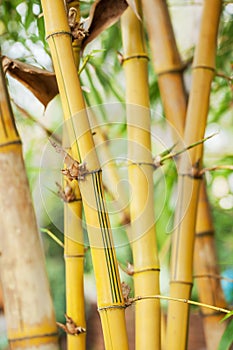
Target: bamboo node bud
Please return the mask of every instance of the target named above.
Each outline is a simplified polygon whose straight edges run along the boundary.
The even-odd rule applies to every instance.
[[[59,196],[64,202],[69,203],[77,201],[81,201],[81,198],[77,198],[74,189],[69,185],[68,181],[64,188],[58,183],[56,181],[56,185],[58,186],[58,194]]]
[[[122,271],[126,273],[127,275],[132,276],[134,275],[134,268],[133,264],[132,264],[129,262],[127,262],[127,266],[125,269],[125,266],[124,268],[122,264],[118,262],[118,264]]]
[[[86,329],[80,326],[76,326],[78,325],[73,321],[73,319],[66,314],[65,315],[66,321],[66,325],[62,324],[63,323],[56,322],[57,326],[64,330],[67,334],[76,336],[78,335],[86,332]]]
[[[68,22],[71,32],[73,40],[74,39],[81,41],[89,34],[88,31],[85,30],[83,26],[84,23],[78,21],[78,11],[76,8],[72,7],[69,9],[68,16]]]

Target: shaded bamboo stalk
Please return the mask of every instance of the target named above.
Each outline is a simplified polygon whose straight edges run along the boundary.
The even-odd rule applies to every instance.
[[[0,60],[0,121],[1,125],[0,132],[0,204],[1,226],[1,254],[0,258],[1,278],[4,300],[4,310],[6,317],[8,338],[11,349],[31,349],[35,347],[39,350],[51,349],[58,350],[57,335],[57,329],[51,296],[46,271],[43,252],[38,230],[23,159],[21,141],[14,122],[13,115],[2,69],[2,64]]]
[[[81,327],[82,331],[79,335],[78,333],[80,328],[74,329],[74,334],[67,332],[67,350],[84,349],[86,348],[86,332],[84,331],[86,328],[84,291],[84,257],[85,253],[84,248],[83,230],[82,223],[82,204],[80,191],[77,180],[72,182],[64,180],[64,187],[68,187],[68,192],[71,191],[74,199],[70,202],[64,202],[64,252],[66,281],[66,313],[71,319],[77,327]],[[80,21],[80,2],[75,0],[68,3],[67,8],[68,14],[75,24],[75,20]],[[80,42],[77,40],[73,40],[72,45],[75,62],[78,71],[79,64]],[[73,158],[80,160],[76,147],[71,145],[70,153]],[[71,134],[71,132],[64,128],[63,131],[63,147],[65,147],[65,141],[67,137],[66,133]],[[63,119],[67,119],[71,116],[69,114]]]
[[[111,229],[109,223],[109,219],[104,198],[101,171],[95,148],[82,94],[76,66],[74,61],[70,33],[63,0],[59,0],[50,2],[43,0],[42,4],[44,15],[48,42],[50,47],[64,112],[66,118],[71,117],[66,122],[70,122],[75,135],[69,135],[70,142],[76,144],[82,166],[78,168],[80,171],[77,176],[82,197],[92,255],[94,271],[96,279],[98,306],[100,314],[104,336],[105,345],[106,349],[128,349],[128,342],[126,330],[124,311],[124,304],[115,252],[113,246]],[[66,54],[64,58],[64,51]]]
[[[194,254],[194,271],[197,278],[197,283],[199,300],[203,303],[207,303],[221,307],[226,309],[226,303],[222,289],[220,279],[215,278],[221,274],[216,263],[217,259],[216,250],[214,242],[214,229],[212,221],[211,212],[205,187],[205,182],[203,181],[201,185],[198,204],[196,230],[196,234]],[[217,348],[226,326],[226,322],[220,322],[222,318],[222,313],[209,309],[201,309],[203,318],[204,331],[206,340],[207,350],[216,350]]]
[[[131,232],[130,239],[133,255],[134,267],[134,271],[133,275],[135,296],[144,296],[148,295],[159,294],[159,271],[160,271],[156,240],[155,227],[153,179],[153,167],[146,165],[139,165],[139,163],[152,163],[150,124],[149,93],[148,86],[148,59],[145,47],[142,22],[136,16],[130,7],[122,14],[121,22],[122,36],[124,53],[123,66],[126,79],[126,99],[128,146],[128,153],[129,161],[133,163],[128,168],[129,183],[132,195],[130,201]],[[160,349],[160,325],[161,321],[160,308],[160,302],[157,300],[145,299],[136,303],[135,308],[135,331],[136,337],[135,342],[135,349]],[[139,1],[136,1],[139,14],[141,5]]]
[[[175,227],[173,236],[173,240],[171,264],[171,274],[170,293],[171,297],[190,298],[192,285],[193,263],[193,257],[195,230],[196,215],[198,199],[198,194],[201,178],[198,173],[202,166],[202,158],[203,148],[201,145],[192,149],[186,154],[182,155],[178,171],[179,172],[178,187],[178,196],[177,209],[175,215]],[[210,92],[212,80],[214,76],[216,43],[222,2],[219,0],[206,0],[204,4],[199,37],[197,46],[195,51],[193,71],[193,80],[189,99],[184,136],[184,140],[185,144],[190,144],[204,137],[206,122],[208,113]],[[189,309],[186,304],[181,305],[171,301],[168,308],[167,339],[166,350],[180,350],[185,349],[187,345],[188,323],[188,317]]]
[[[149,37],[149,41],[152,52],[153,63],[155,71],[158,76],[158,82],[162,101],[165,115],[174,127],[174,134],[178,133],[178,137],[183,134],[186,112],[186,108],[187,102],[185,89],[183,81],[183,77],[182,73],[184,68],[178,51],[166,1],[162,0],[142,0],[143,9]]]
[[[176,92],[176,87],[177,75],[180,75],[177,93],[173,93],[163,100],[164,109],[166,117],[178,134],[174,133],[174,142],[177,143],[177,137],[183,137],[184,129],[186,108],[185,103],[186,94],[184,86],[181,82],[182,76],[182,63],[177,48],[168,10],[164,1],[158,0],[155,7],[155,2],[145,1],[145,10],[148,15],[147,20],[150,41],[152,45],[154,57],[153,61],[156,73],[163,71],[163,64],[167,69],[167,73],[158,74],[158,80],[161,91],[164,87],[166,82],[170,77],[170,85],[175,87],[172,90]],[[209,232],[213,232],[213,227],[205,187],[203,184],[200,189],[200,198],[198,206],[197,227],[197,231],[194,261],[196,274],[201,274],[208,269],[208,273],[215,274],[218,270],[216,263],[216,254],[214,244],[214,237],[211,233],[205,240],[205,244],[203,242],[202,235],[197,234],[204,231]],[[200,279],[198,285],[198,289],[199,297],[201,302],[210,304],[215,301],[214,305],[226,306],[223,294],[221,288],[220,280],[216,280],[212,283],[206,283],[206,279]],[[213,342],[217,346],[219,338],[223,332],[226,324],[219,322],[222,316],[214,311],[209,310],[208,317],[203,318],[206,341],[209,350],[214,349]],[[170,40],[162,40],[161,36],[161,32],[166,34]],[[174,105],[176,113],[169,109],[169,105]],[[153,14],[158,13],[161,15],[156,16],[156,21],[153,20]],[[183,95],[183,102],[181,103],[182,98],[179,94]],[[208,249],[208,255],[205,253]],[[165,91],[162,96],[166,95]],[[217,335],[214,338],[213,334]]]

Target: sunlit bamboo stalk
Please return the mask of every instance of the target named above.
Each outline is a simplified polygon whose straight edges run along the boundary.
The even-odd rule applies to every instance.
[[[1,278],[4,300],[4,310],[7,322],[7,332],[10,349],[34,349],[43,350],[47,349],[58,350],[57,335],[57,329],[51,296],[46,271],[44,257],[31,198],[22,152],[21,141],[14,122],[13,115],[2,69],[2,64],[0,59],[0,182],[1,245],[1,254],[0,258]]]
[[[189,298],[192,286],[194,238],[199,186],[201,178],[198,174],[202,165],[202,156],[203,148],[201,145],[190,150],[187,155],[183,155],[179,166],[178,197],[177,210],[175,214],[175,227],[173,239],[171,267],[171,276],[170,293],[171,297]],[[218,27],[222,3],[220,0],[206,0],[204,4],[199,37],[195,53],[193,69],[193,77],[191,91],[188,106],[184,136],[184,140],[185,144],[189,144],[203,138],[208,114],[210,90],[215,68],[215,56]],[[188,322],[188,318],[189,308],[184,304],[178,304],[170,301],[168,311],[167,338],[166,350],[178,350],[186,349],[187,344]]]
[[[84,290],[84,243],[82,223],[82,204],[80,191],[77,181],[72,182],[64,180],[64,187],[68,185],[74,194],[75,200],[68,203],[64,202],[64,252],[66,280],[66,313],[78,327],[86,328]],[[79,334],[67,334],[67,350],[86,349],[86,332]],[[72,19],[73,23],[80,21],[80,2],[75,0],[68,2],[67,7],[68,16]],[[72,45],[74,58],[77,70],[79,69],[80,53],[80,46],[81,42],[78,40],[73,40]],[[72,144],[69,153],[76,159],[80,161],[78,152],[75,144]],[[72,130],[66,130],[71,126],[67,123],[67,128],[63,130],[63,146],[65,147],[65,141],[67,137],[66,133],[71,134]],[[69,118],[70,114],[64,117],[65,120]]]
[[[177,87],[177,94],[173,93],[163,100],[164,108],[167,120],[170,122],[177,134],[174,131],[174,144],[178,141],[179,137],[183,138],[185,119],[185,103],[186,95],[183,84],[181,82],[183,73],[182,70],[182,65],[176,45],[172,27],[169,17],[169,13],[163,1],[157,1],[155,9],[155,2],[146,1],[144,9],[149,16],[147,20],[150,41],[152,43],[152,48],[154,59],[153,61],[156,73],[161,71],[164,64],[167,68],[167,73],[158,76],[158,80],[160,84],[160,90],[164,89],[163,79],[170,78],[170,84],[174,87],[173,91],[176,91],[176,79],[172,73],[174,69],[174,62],[180,67],[174,75],[180,75],[179,83]],[[208,271],[214,274],[217,270],[215,257],[214,236],[212,235],[205,239],[205,244],[203,244],[202,236],[197,234],[196,241],[194,261],[196,274],[204,268],[208,266]],[[209,350],[214,349],[213,342],[217,347],[218,340],[222,333],[225,326],[224,323],[219,324],[220,313],[217,317],[215,312],[209,312],[209,316],[203,318],[206,341]],[[206,278],[205,281],[198,283],[198,290],[200,301],[211,304],[214,297],[217,305],[226,306],[219,279],[214,284],[206,283]],[[203,231],[203,222],[205,226],[205,231],[213,232],[213,226],[210,217],[208,201],[205,192],[205,186],[201,186],[200,191],[200,203],[198,204],[197,231]],[[162,32],[171,39],[167,40],[162,40],[161,35],[160,28],[163,28]],[[173,113],[172,109],[166,108],[167,103],[171,107],[174,103],[176,113]],[[159,11],[160,16],[156,16],[156,21],[153,20],[153,15]],[[183,103],[180,103],[180,94],[183,94]],[[206,220],[203,221],[203,216],[208,217],[208,225]],[[216,338],[208,334],[216,334]],[[205,253],[208,248],[208,255]],[[169,22],[169,26],[164,24]],[[212,261],[211,267],[209,261]],[[173,57],[172,61],[169,57]]]
[[[128,349],[128,343],[126,331],[124,312],[124,304],[115,252],[113,246],[112,237],[106,205],[104,200],[101,171],[99,162],[96,153],[79,81],[73,55],[69,28],[63,1],[59,0],[50,2],[43,0],[42,5],[44,13],[47,37],[50,47],[64,112],[66,118],[71,117],[70,121],[75,135],[71,135],[69,139],[73,136],[73,142],[77,143],[80,159],[86,169],[85,178],[80,173],[79,184],[80,190],[82,197],[92,254],[93,264],[96,280],[98,304],[104,336],[105,346],[106,349]]]
[[[154,68],[158,77],[158,82],[165,115],[165,116],[171,123],[174,128],[174,133],[183,134],[186,112],[186,94],[184,86],[182,73],[184,68],[177,48],[174,34],[167,6],[166,1],[162,0],[142,0],[143,11],[148,32]]]
[[[154,201],[153,190],[153,166],[141,165],[137,163],[145,162],[152,163],[150,125],[149,93],[148,88],[148,59],[145,47],[142,22],[136,16],[130,7],[122,14],[121,24],[123,45],[124,53],[123,66],[126,78],[126,87],[128,150],[129,161],[134,163],[129,166],[129,183],[132,195],[130,201],[131,233],[130,239],[133,253],[134,269],[134,286],[135,296],[144,296],[159,293],[159,273],[160,269],[157,248],[155,229]],[[160,349],[160,325],[161,321],[160,308],[160,304],[158,300],[144,299],[136,303],[135,316],[135,331],[136,335],[135,344],[135,349]],[[136,1],[140,13],[140,2]]]

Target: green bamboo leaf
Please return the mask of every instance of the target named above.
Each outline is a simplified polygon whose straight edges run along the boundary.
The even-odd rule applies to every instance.
[[[230,323],[228,325],[221,339],[220,343],[218,347],[218,350],[229,350],[231,345],[233,344],[233,318]],[[232,312],[226,316],[230,317],[228,316],[231,314],[232,316]]]
[[[228,319],[232,316],[233,316],[233,311],[231,311],[231,312],[224,316],[224,318],[220,321],[223,322]]]

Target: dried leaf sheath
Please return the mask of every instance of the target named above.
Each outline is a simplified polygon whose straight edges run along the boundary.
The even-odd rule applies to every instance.
[[[39,350],[49,349],[58,350],[57,335],[57,330],[54,313],[45,266],[43,252],[39,236],[27,178],[22,153],[21,143],[15,125],[3,74],[1,60],[0,63],[0,176],[0,186],[1,254],[0,258],[1,276],[1,282],[3,290],[5,315],[7,320],[7,333],[11,349],[31,349],[35,347]]]
[[[121,21],[122,35],[124,53],[123,66],[126,78],[127,127],[128,141],[128,153],[129,161],[134,163],[129,166],[128,170],[130,187],[132,192],[132,197],[130,203],[131,231],[130,239],[133,253],[134,267],[134,284],[135,296],[144,296],[148,295],[159,294],[159,265],[155,229],[153,185],[153,167],[146,165],[137,165],[141,162],[152,163],[151,146],[150,123],[149,96],[148,85],[148,60],[144,42],[142,23],[138,19],[130,7],[123,14]],[[142,300],[135,305],[135,319],[136,317],[135,330],[136,336],[135,343],[136,349],[160,349],[160,301]],[[137,1],[138,9],[141,2]]]
[[[86,163],[87,169],[90,173],[84,180],[79,182],[80,190],[82,196],[92,254],[95,275],[96,279],[98,302],[104,335],[105,345],[106,349],[128,349],[128,342],[126,332],[124,313],[124,302],[122,294],[115,252],[113,247],[108,215],[105,208],[100,167],[97,157],[87,115],[75,64],[74,62],[70,34],[63,1],[58,0],[53,2],[42,1],[42,5],[44,14],[48,40],[50,47],[64,112],[66,118],[71,117],[70,122],[73,129],[74,135],[70,135],[70,142],[77,144],[81,162]]]

